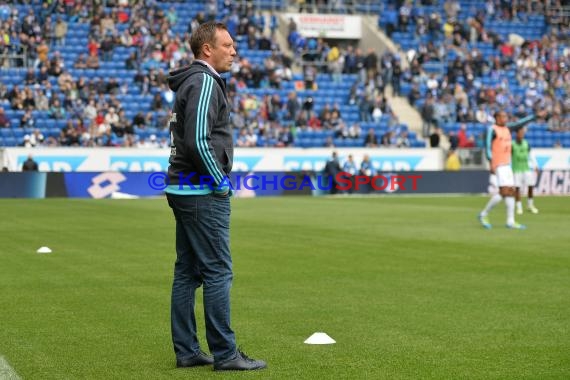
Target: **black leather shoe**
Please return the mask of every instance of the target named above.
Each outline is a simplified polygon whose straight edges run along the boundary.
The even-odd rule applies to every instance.
[[[266,368],[267,366],[266,362],[262,360],[256,360],[252,359],[247,356],[242,352],[238,350],[235,357],[231,359],[221,362],[214,364],[214,370],[218,371],[241,370],[257,370]]]
[[[213,358],[204,353],[205,352],[199,351],[201,352],[197,355],[191,358],[183,360],[177,360],[177,367],[180,368],[209,365],[213,364],[214,362]]]

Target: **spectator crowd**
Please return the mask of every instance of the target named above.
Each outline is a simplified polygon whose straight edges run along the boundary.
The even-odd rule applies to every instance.
[[[382,14],[383,26],[388,35],[412,31],[418,47],[403,54],[384,53],[318,38],[302,37],[294,20],[289,20],[287,42],[295,56],[284,55],[275,38],[279,18],[271,12],[264,15],[249,2],[205,0],[204,9],[190,20],[181,20],[178,7],[150,1],[130,2],[126,0],[89,1],[80,0],[51,2],[19,1],[27,6],[0,4],[0,64],[4,67],[22,67],[26,72],[23,83],[10,85],[0,82],[0,128],[23,128],[29,132],[17,143],[27,146],[131,146],[148,147],[167,146],[167,126],[174,95],[167,85],[168,72],[191,63],[190,34],[201,22],[216,19],[224,21],[237,42],[239,56],[231,70],[228,87],[236,146],[294,146],[298,132],[325,131],[327,136],[323,146],[334,146],[339,140],[362,141],[364,146],[411,146],[409,135],[390,106],[387,95],[405,95],[420,113],[424,122],[423,134],[435,145],[443,125],[450,123],[462,124],[450,141],[461,147],[478,146],[483,142],[468,129],[472,123],[490,124],[497,109],[505,109],[515,117],[523,117],[538,109],[549,110],[548,128],[553,131],[570,131],[570,51],[567,46],[568,20],[550,10],[551,1],[522,1],[507,7],[504,1],[488,0],[469,10],[462,9],[459,1],[388,1]],[[525,20],[535,16],[544,16],[549,32],[537,40],[525,41],[506,39],[486,26],[490,20]],[[282,95],[295,81],[295,88],[318,91],[318,80],[324,73],[338,89],[349,78],[354,81],[340,102],[325,104],[294,90]],[[88,29],[84,48],[71,59],[60,51],[69,40],[70,29],[86,24]],[[129,52],[117,76],[86,76],[85,70],[96,70],[116,64],[117,51]],[[65,124],[57,135],[44,136],[38,127],[38,118],[47,117]],[[346,106],[357,111],[358,121],[345,119]],[[299,85],[295,79],[294,65],[301,62],[302,78]],[[443,3],[444,14],[424,11],[439,3]],[[494,48],[491,58],[479,49],[481,43]],[[6,110],[18,111],[18,123],[6,116]],[[426,68],[434,63],[443,69],[439,73]],[[254,59],[250,52],[264,52],[261,59]],[[137,113],[130,112],[132,103],[138,103]],[[513,82],[525,91],[512,91]]]
[[[173,4],[166,10],[154,1],[129,2],[124,0],[90,1],[59,1],[50,2],[22,1],[10,5],[0,4],[0,64],[6,68],[22,68],[26,70],[24,82],[10,86],[0,81],[0,128],[22,128],[29,132],[18,143],[25,146],[167,146],[167,140],[156,135],[165,135],[174,95],[167,85],[168,71],[190,64],[193,58],[190,46],[190,34],[200,23],[218,18],[225,22],[233,36],[247,48],[271,52],[260,64],[253,63],[245,56],[239,57],[232,70],[230,85],[230,99],[237,112],[244,116],[244,128],[250,128],[256,104],[242,99],[238,92],[244,88],[269,87],[279,88],[282,81],[291,79],[291,61],[280,52],[274,37],[278,19],[273,15],[266,20],[250,3],[235,4],[227,0],[219,10],[217,1],[207,0],[203,12],[198,13],[189,21],[179,19],[177,9]],[[72,61],[61,53],[70,29],[84,25],[88,27],[85,49],[75,55]],[[86,69],[99,70],[107,63],[115,64],[116,51],[122,49],[130,52],[118,74],[133,73],[132,78],[114,77],[103,75],[84,75]],[[265,126],[256,125],[256,129],[287,145],[293,142],[291,134],[270,120],[270,112],[263,111],[256,119],[269,121]],[[58,135],[44,136],[37,126],[40,118],[47,118],[66,123]],[[130,96],[135,102],[145,103],[135,115],[127,118],[128,108],[123,100]],[[5,110],[18,111],[19,119],[17,123],[6,115]],[[140,132],[146,130],[157,131],[146,138]],[[186,21],[187,25],[182,31],[179,27]],[[25,16],[19,13],[25,8]]]
[[[410,104],[416,106],[421,113],[424,125],[423,131],[424,137],[442,132],[436,128],[451,124],[459,124],[460,128],[453,133],[451,146],[468,147],[482,145],[481,137],[470,132],[468,126],[475,124],[489,124],[494,121],[493,114],[500,109],[506,110],[514,118],[521,118],[539,110],[547,110],[550,117],[539,121],[548,125],[548,130],[556,132],[570,131],[570,79],[569,18],[563,14],[561,1],[525,1],[509,2],[494,0],[483,1],[470,9],[461,9],[461,2],[454,0],[442,1],[444,11],[442,16],[434,12],[426,14],[422,5],[437,5],[435,1],[391,1],[385,14],[381,18],[381,23],[388,36],[398,32],[413,34],[418,47],[407,52],[409,66],[402,75],[402,80],[410,89],[407,95]],[[522,38],[515,34],[507,37],[487,25],[518,25],[523,31],[529,22],[539,21],[537,25],[542,25],[543,19],[546,31],[540,38]],[[424,68],[434,64],[441,72],[431,72]],[[489,47],[485,53],[481,47]]]

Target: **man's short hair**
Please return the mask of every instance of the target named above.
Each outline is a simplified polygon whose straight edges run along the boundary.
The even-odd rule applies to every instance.
[[[508,115],[505,110],[502,109],[497,111],[494,114],[494,115],[495,121],[500,113],[505,113],[505,115],[507,115],[508,117]]]
[[[201,55],[202,51],[202,46],[207,43],[215,46],[216,40],[216,30],[228,30],[225,24],[217,22],[207,22],[200,25],[192,34],[190,40],[191,49],[193,53],[195,58],[197,58]]]

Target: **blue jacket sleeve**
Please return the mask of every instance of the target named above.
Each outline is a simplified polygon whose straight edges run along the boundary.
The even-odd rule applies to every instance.
[[[485,153],[488,160],[491,161],[492,155],[492,151],[491,146],[492,148],[492,142],[495,136],[493,135],[495,134],[494,130],[492,126],[489,126],[486,133],[485,144]]]
[[[526,117],[513,122],[507,123],[507,126],[511,131],[516,130],[520,128],[526,124],[536,119],[536,115],[533,114]]]

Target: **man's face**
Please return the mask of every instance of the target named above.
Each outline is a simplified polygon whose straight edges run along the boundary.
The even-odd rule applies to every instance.
[[[218,29],[216,33],[215,45],[207,44],[207,48],[211,54],[206,61],[219,73],[229,72],[233,63],[236,52],[234,48],[234,42],[230,35],[226,30]]]
[[[505,126],[507,122],[507,114],[504,112],[500,112],[497,114],[496,123],[499,126]]]

